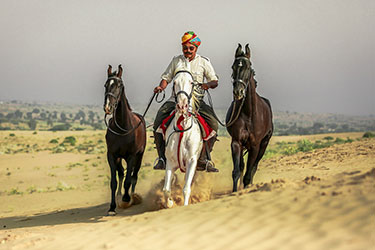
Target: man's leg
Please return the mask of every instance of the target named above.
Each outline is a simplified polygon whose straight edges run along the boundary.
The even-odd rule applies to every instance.
[[[153,125],[154,133],[153,131],[154,136],[154,140],[158,154],[158,161],[154,167],[154,169],[159,170],[164,170],[166,166],[165,147],[165,142],[162,134],[157,132],[156,131],[162,123],[164,119],[168,117],[175,107],[175,103],[167,101],[161,107],[158,112],[154,121],[154,127]]]
[[[208,141],[204,142],[201,154],[199,159],[198,162],[197,170],[206,170],[209,172],[217,172],[219,171],[215,166],[214,162],[212,161],[211,156],[210,154],[216,141],[216,135],[211,138]],[[208,105],[203,101],[202,101],[200,106],[199,113],[205,120],[211,128],[217,132],[218,128],[218,123],[213,114],[214,113],[211,107]]]

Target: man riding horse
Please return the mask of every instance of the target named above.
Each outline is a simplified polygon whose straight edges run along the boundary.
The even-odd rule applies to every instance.
[[[199,84],[194,84],[194,89],[192,98],[193,102],[193,112],[197,112],[203,117],[206,122],[213,130],[211,137],[205,142],[200,157],[198,161],[197,170],[203,171],[206,170],[209,172],[218,172],[218,169],[214,167],[214,164],[211,160],[210,153],[216,140],[218,127],[218,123],[214,115],[213,109],[203,101],[205,91],[211,88],[213,89],[218,86],[218,78],[209,59],[198,54],[197,51],[201,43],[201,41],[197,35],[193,32],[189,31],[182,36],[182,50],[183,54],[174,57],[163,74],[161,76],[161,82],[154,90],[155,94],[163,91],[172,80],[178,71],[186,71],[190,72],[193,78],[194,82]],[[165,169],[166,165],[165,148],[165,142],[162,134],[158,129],[163,122],[175,109],[176,106],[174,93],[172,91],[172,96],[162,105],[157,114],[154,123],[154,137],[158,155],[158,161],[154,167],[154,169]],[[205,78],[207,82],[203,83]]]

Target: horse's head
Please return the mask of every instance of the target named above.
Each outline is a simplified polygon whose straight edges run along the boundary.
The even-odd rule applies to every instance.
[[[245,47],[246,53],[242,51],[242,47],[241,44],[239,44],[235,54],[235,59],[232,68],[233,90],[234,99],[237,100],[243,99],[246,95],[246,91],[248,86],[249,85],[252,73],[250,57],[250,51],[249,46],[247,43]]]
[[[173,89],[175,95],[176,107],[177,111],[182,114],[186,114],[188,111],[191,104],[192,95],[193,91],[193,78],[190,72],[189,71],[181,70],[182,71],[178,71],[175,75]]]
[[[107,71],[108,77],[108,78],[105,84],[105,90],[104,105],[103,107],[106,114],[112,114],[116,109],[122,93],[123,93],[124,85],[123,86],[122,75],[123,70],[120,64],[118,67],[118,72],[116,72],[116,71],[112,73],[112,67],[110,64]]]

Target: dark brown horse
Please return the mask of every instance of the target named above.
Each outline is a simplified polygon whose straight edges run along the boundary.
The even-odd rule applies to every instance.
[[[108,78],[105,84],[104,110],[106,115],[105,120],[108,115],[112,115],[112,117],[107,125],[106,141],[107,145],[107,159],[110,166],[111,174],[111,201],[110,208],[108,212],[109,215],[115,215],[116,201],[116,188],[117,192],[117,196],[121,197],[122,184],[124,177],[124,169],[122,165],[122,159],[126,160],[127,168],[124,186],[125,192],[121,199],[124,207],[131,205],[132,203],[136,203],[134,194],[138,172],[140,168],[146,144],[146,133],[145,122],[142,116],[133,112],[125,95],[125,88],[122,79],[122,74],[123,70],[120,64],[118,68],[118,73],[112,73],[112,68],[109,64],[108,71]],[[117,189],[117,185],[116,173],[118,173],[119,181]],[[128,194],[131,186],[131,191],[132,197]]]
[[[233,192],[237,191],[238,181],[243,176],[243,182],[244,188],[253,183],[253,179],[259,162],[263,156],[273,132],[272,113],[270,102],[256,93],[256,83],[254,77],[254,71],[251,66],[250,55],[250,50],[248,44],[245,46],[246,54],[242,50],[242,46],[239,44],[235,54],[235,59],[232,66],[233,90],[233,95],[234,99],[227,113],[226,121],[228,133],[232,136],[231,149],[234,168],[232,173],[233,183]],[[248,152],[248,157],[246,171],[244,177],[243,174],[244,166],[244,152],[245,148]]]

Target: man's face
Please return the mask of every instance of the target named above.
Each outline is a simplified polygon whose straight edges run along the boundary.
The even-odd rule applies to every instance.
[[[188,42],[188,43],[183,44],[182,46],[182,50],[184,55],[189,61],[195,58],[196,53],[197,51],[197,47],[192,44]]]

